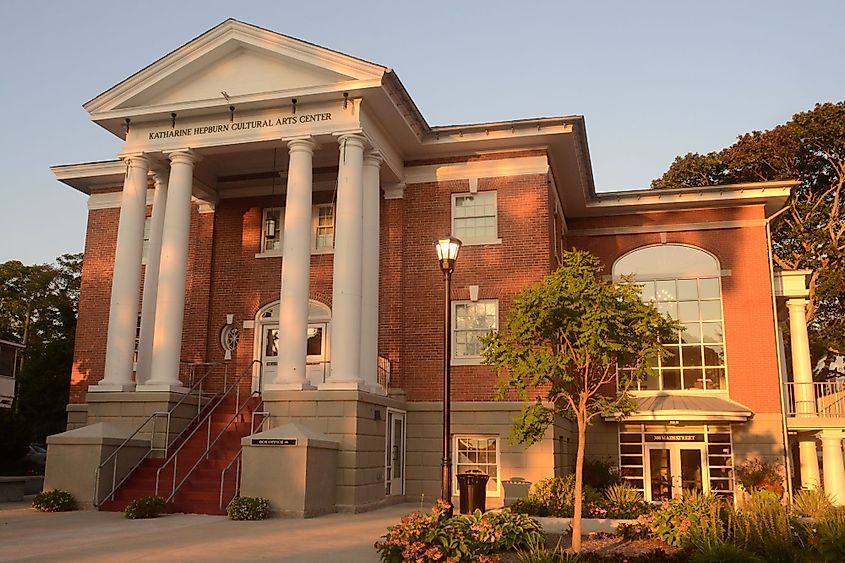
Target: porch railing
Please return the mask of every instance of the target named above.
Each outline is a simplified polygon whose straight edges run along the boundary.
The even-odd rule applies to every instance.
[[[841,417],[845,418],[845,381],[832,381],[828,382],[799,383],[789,382],[785,384],[785,389],[787,416],[799,418],[804,417],[819,417],[826,418]]]

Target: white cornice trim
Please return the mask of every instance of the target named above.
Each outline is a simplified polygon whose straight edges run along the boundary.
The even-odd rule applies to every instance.
[[[790,194],[792,188],[801,182],[795,181],[778,181],[692,188],[655,190],[641,190],[626,192],[616,192],[599,194],[585,205],[587,209],[600,210],[624,206],[636,207],[659,206],[685,204],[698,204],[703,205],[715,202],[731,202],[752,200],[763,201],[780,198],[787,198]]]
[[[550,170],[547,156],[533,156],[531,157],[505,157],[501,159],[405,167],[405,183],[410,184],[451,180],[477,178],[503,177],[536,174],[547,174]]]
[[[678,224],[662,224],[638,226],[626,226],[584,229],[571,229],[566,236],[600,236],[630,234],[710,230],[743,228],[750,227],[764,227],[766,222],[762,219],[755,219],[751,220],[722,221]]]
[[[121,206],[122,192],[118,190],[117,192],[113,192],[94,194],[89,197],[87,204],[89,211],[92,210],[118,208]],[[146,194],[146,205],[152,205],[155,189],[147,189]]]

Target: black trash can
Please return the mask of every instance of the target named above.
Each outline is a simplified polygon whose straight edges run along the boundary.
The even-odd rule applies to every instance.
[[[471,470],[465,473],[458,474],[457,478],[459,486],[459,506],[461,514],[469,514],[473,512],[477,509],[483,512],[486,510],[486,484],[490,477],[478,470]]]

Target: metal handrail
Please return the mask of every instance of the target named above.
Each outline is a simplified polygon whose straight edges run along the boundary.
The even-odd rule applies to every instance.
[[[812,382],[802,383],[788,382],[784,384],[788,417],[820,417],[824,418],[839,417],[845,418],[845,382],[839,381],[830,381],[826,382]]]
[[[164,463],[158,468],[156,475],[155,496],[159,495],[162,471],[173,462],[173,488],[166,501],[171,502],[178,490],[204,458],[206,458],[210,449],[228,428],[232,421],[236,418],[247,403],[257,392],[250,395],[243,405],[239,404],[240,396],[240,383],[248,375],[252,377],[254,363],[262,364],[260,360],[253,360],[247,367],[231,384],[227,386],[228,381],[224,381],[224,391],[209,409],[206,415]],[[202,453],[183,479],[177,484],[178,457],[185,445],[189,443],[191,438],[205,425],[207,426],[207,449]],[[230,395],[234,389],[236,393],[236,412],[220,433],[211,442],[211,418],[214,414],[217,407]]]
[[[191,365],[191,386],[178,402],[166,412],[158,411],[150,414],[129,437],[124,440],[95,470],[95,479],[93,499],[93,505],[98,508],[107,500],[113,498],[116,491],[154,451],[163,451],[166,458],[170,446],[178,440],[181,436],[200,415],[202,411],[203,383],[214,367],[222,363],[218,362],[204,362],[192,363],[180,362],[181,365]],[[142,431],[152,419],[153,426],[150,438],[150,447],[119,481],[117,481],[117,470],[119,455],[122,449],[137,435]],[[170,427],[171,415],[190,396],[197,396],[197,413],[177,436],[170,440]],[[111,490],[101,500],[99,496],[100,476],[103,468],[114,459]],[[166,417],[164,447],[155,447],[156,427],[156,420],[162,416]],[[209,367],[198,380],[194,381],[197,366],[204,366]],[[226,372],[228,365],[222,364]]]
[[[234,494],[232,498],[237,497],[240,490],[240,478],[242,463],[241,464],[242,448],[236,454],[221,471],[220,479],[219,506],[221,510],[224,508],[224,496],[225,476],[235,462],[237,462],[236,471],[235,487]],[[258,431],[262,430],[266,422],[270,420],[269,415],[269,411],[256,410],[251,413],[250,435],[256,434],[256,429],[255,420],[257,414],[263,417],[258,426]],[[263,400],[257,407],[257,410],[263,407]]]

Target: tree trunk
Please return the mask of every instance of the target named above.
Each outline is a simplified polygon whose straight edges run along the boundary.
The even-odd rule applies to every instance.
[[[586,426],[586,413],[577,412],[578,439],[575,470],[575,481],[574,512],[572,522],[572,550],[577,553],[581,551],[582,509],[583,502],[583,469],[585,450]]]

